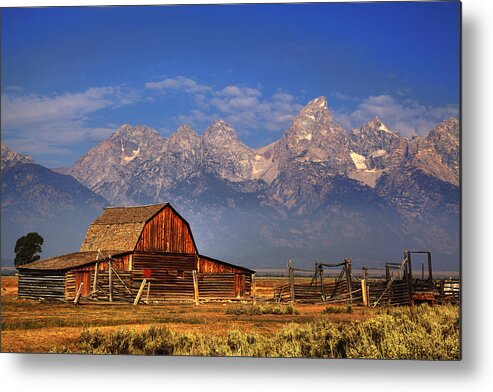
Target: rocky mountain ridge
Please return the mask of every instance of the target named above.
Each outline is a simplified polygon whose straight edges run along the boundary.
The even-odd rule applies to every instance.
[[[163,190],[173,186],[178,182],[206,173],[233,185],[240,191],[263,190],[285,184],[286,177],[301,175],[298,181],[315,183],[326,180],[332,176],[339,175],[353,179],[373,188],[383,173],[389,173],[409,165],[423,171],[440,180],[457,186],[459,181],[458,166],[458,119],[450,119],[438,124],[426,137],[416,137],[410,140],[394,132],[378,117],[346,134],[345,130],[334,122],[325,98],[319,97],[309,102],[293,120],[292,125],[279,140],[265,147],[254,149],[240,141],[233,127],[221,119],[212,123],[201,137],[187,125],[180,126],[176,132],[168,138],[161,137],[156,131],[146,127],[123,125],[107,140],[92,149],[79,160],[68,172],[86,186],[115,203],[136,203],[135,197],[129,196],[129,183],[138,178],[145,179],[144,190],[150,202],[159,202]],[[281,195],[287,195],[294,190],[278,189],[270,194],[280,196],[276,199],[287,208],[293,203]]]
[[[34,160],[29,156],[18,153],[8,148],[2,140],[1,145],[1,152],[0,169],[2,170],[15,165],[19,163],[34,163]]]

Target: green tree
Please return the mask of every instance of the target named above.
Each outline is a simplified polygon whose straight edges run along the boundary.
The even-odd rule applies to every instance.
[[[44,240],[41,235],[36,232],[31,232],[20,238],[16,241],[15,252],[16,256],[14,262],[16,267],[18,266],[32,262],[40,259],[40,255],[37,254],[42,252],[41,245],[43,244]]]

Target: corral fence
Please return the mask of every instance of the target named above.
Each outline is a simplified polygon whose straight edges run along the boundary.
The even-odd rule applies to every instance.
[[[293,268],[291,260],[287,262],[286,281],[274,288],[274,302],[290,302],[319,304],[342,304],[368,306],[368,307],[409,305],[419,302],[420,295],[432,300],[428,302],[439,304],[451,303],[458,304],[460,299],[460,279],[450,279],[413,279],[410,267],[410,259],[405,255],[401,263],[385,263],[385,269],[363,267],[361,276],[354,276],[352,269],[352,259],[346,259],[338,263],[328,263],[316,262],[314,270]],[[333,274],[338,272],[335,278],[328,277]],[[376,270],[379,276],[372,276]],[[307,279],[307,274],[311,274],[311,279]],[[385,270],[385,277],[381,276]]]
[[[343,262],[331,264],[325,263],[316,263],[314,270],[299,269],[292,267],[291,262],[288,263],[288,282],[281,285],[274,289],[274,301],[281,302],[293,301],[303,303],[354,303],[361,302],[362,290],[358,281],[353,275],[351,271],[351,260],[346,258]],[[314,273],[309,281],[305,278],[301,278],[295,274],[308,272]],[[325,273],[329,270],[339,272],[337,278],[331,278]]]

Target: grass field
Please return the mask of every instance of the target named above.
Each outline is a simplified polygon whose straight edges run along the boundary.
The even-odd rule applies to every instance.
[[[3,352],[64,352],[187,355],[225,355],[311,357],[415,358],[432,359],[459,359],[459,330],[458,307],[452,307],[381,309],[341,306],[328,308],[324,305],[301,305],[289,306],[237,303],[207,303],[196,306],[190,304],[134,305],[126,304],[104,305],[78,305],[17,300],[17,276],[2,277],[2,301],[1,348]],[[272,286],[280,281],[276,278],[259,278],[257,282],[257,292],[264,297],[272,296]]]

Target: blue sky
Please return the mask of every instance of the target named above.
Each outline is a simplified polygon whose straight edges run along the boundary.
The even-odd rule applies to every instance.
[[[455,2],[429,3],[349,3],[206,6],[97,7],[2,9],[2,139],[12,149],[33,156],[36,161],[49,167],[69,166],[84,152],[106,138],[119,126],[125,123],[149,125],[165,136],[173,133],[180,124],[188,123],[200,134],[214,119],[224,118],[237,129],[240,139],[252,147],[259,147],[278,139],[289,126],[292,118],[309,100],[322,95],[327,97],[336,120],[347,129],[358,126],[378,115],[394,129],[405,135],[424,134],[441,119],[457,115],[459,100],[459,4]]]

